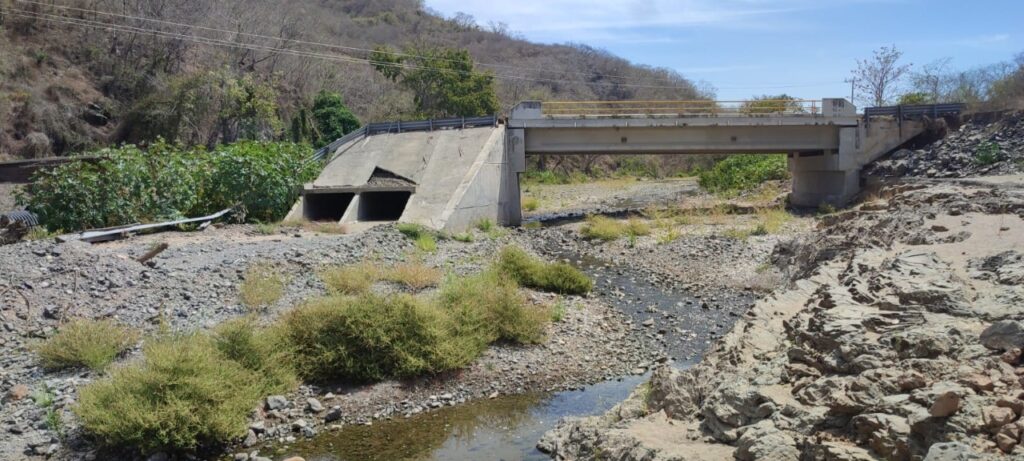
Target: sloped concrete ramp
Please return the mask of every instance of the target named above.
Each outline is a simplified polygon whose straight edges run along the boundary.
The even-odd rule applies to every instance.
[[[484,219],[497,219],[498,223],[507,224],[518,222],[520,216],[508,216],[508,210],[519,210],[518,174],[523,168],[511,168],[505,153],[505,130],[502,126],[368,136],[340,146],[317,180],[304,187],[302,198],[289,215],[289,219],[304,219],[345,223],[393,221],[415,223],[439,230],[461,231]]]

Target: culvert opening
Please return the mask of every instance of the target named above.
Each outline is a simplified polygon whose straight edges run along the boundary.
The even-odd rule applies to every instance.
[[[325,193],[321,194],[309,194],[304,196],[304,217],[310,221],[340,221],[355,195],[354,193]]]
[[[358,221],[397,221],[401,216],[405,208],[412,193],[407,191],[391,191],[387,192],[364,192],[360,194],[358,216]]]

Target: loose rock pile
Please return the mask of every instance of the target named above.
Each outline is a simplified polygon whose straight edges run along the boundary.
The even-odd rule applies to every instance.
[[[887,159],[877,162],[865,170],[871,176],[958,178],[983,175],[1003,175],[1024,171],[1024,112],[1008,113],[995,123],[987,123],[981,120],[969,121],[945,138],[921,149],[913,150],[902,149],[894,153]]]
[[[625,460],[727,459],[754,460],[956,460],[996,458],[1024,452],[1019,446],[1024,428],[1024,363],[1021,359],[1024,335],[1024,287],[1021,282],[1024,241],[1024,183],[999,189],[953,184],[891,190],[889,199],[823,219],[818,233],[778,252],[776,261],[791,267],[795,285],[759,302],[697,367],[684,371],[665,367],[656,372],[649,383],[605,416],[569,421],[546,435],[539,446],[559,459],[589,459],[597,456]]]

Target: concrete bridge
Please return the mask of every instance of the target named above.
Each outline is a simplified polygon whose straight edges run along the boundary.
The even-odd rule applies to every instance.
[[[503,126],[493,119],[483,127],[465,128],[466,120],[405,123],[399,126],[374,124],[331,145],[328,162],[320,178],[304,187],[303,196],[288,217],[342,222],[391,221],[416,222],[436,229],[461,230],[484,218],[510,226],[521,223],[519,176],[526,168],[526,155],[625,154],[787,153],[793,180],[791,203],[797,206],[843,205],[860,191],[860,168],[925,131],[925,121],[902,116],[859,117],[853,104],[843,99],[824,99],[820,101],[762,101],[727,103],[707,101],[524,102],[515,107]]]

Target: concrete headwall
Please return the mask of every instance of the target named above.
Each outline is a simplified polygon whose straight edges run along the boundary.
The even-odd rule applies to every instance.
[[[360,222],[362,216],[373,214],[366,207],[380,206],[380,200],[367,200],[375,193],[412,190],[397,221],[415,223],[439,230],[462,231],[482,219],[490,219],[499,223],[507,223],[505,211],[513,200],[518,208],[519,195],[518,175],[506,166],[504,126],[462,129],[374,135],[343,146],[315,181],[305,186],[302,197],[288,218],[311,218],[310,198],[347,194],[343,202],[340,198],[338,204],[346,208],[340,219],[342,223]],[[411,185],[394,188],[376,183],[370,179],[379,169],[405,180]]]

